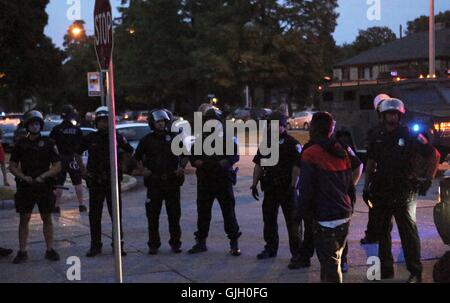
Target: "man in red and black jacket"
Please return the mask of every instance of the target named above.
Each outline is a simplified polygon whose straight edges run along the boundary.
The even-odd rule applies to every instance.
[[[314,246],[321,265],[321,282],[342,283],[341,258],[348,234],[350,222],[356,198],[355,188],[353,178],[351,160],[346,148],[330,138],[334,128],[334,121],[331,115],[325,112],[315,113],[311,122],[310,134],[313,144],[303,152],[301,159],[300,188],[299,206],[302,217],[310,215],[313,219]]]

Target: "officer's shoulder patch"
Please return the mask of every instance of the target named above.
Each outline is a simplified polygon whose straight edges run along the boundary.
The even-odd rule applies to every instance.
[[[44,141],[46,140],[40,139],[38,143],[38,147],[40,147],[40,148],[44,147],[44,146],[46,142]]]

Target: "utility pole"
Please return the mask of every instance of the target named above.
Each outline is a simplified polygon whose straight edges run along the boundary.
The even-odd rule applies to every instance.
[[[434,4],[434,0],[430,0],[430,7],[429,28],[429,77],[434,78],[436,74],[435,59],[435,21]]]

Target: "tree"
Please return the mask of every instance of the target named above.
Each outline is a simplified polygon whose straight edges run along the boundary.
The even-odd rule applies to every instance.
[[[269,104],[274,91],[290,94],[290,98],[311,98],[311,89],[316,86],[317,81],[330,71],[335,51],[335,42],[332,35],[336,25],[337,0],[295,0],[287,1],[265,0],[160,0],[147,1],[138,0],[122,1],[129,6],[121,8],[122,16],[115,29],[115,61],[117,80],[117,95],[122,104],[155,106],[173,101],[179,104],[187,104],[193,109],[200,103],[205,102],[208,94],[214,94],[231,105],[242,103],[243,89],[248,85],[253,90],[257,88],[264,88],[264,103]]]
[[[63,75],[63,88],[61,93],[60,102],[55,106],[58,108],[65,104],[71,104],[81,113],[92,111],[101,104],[99,97],[89,97],[87,89],[87,72],[99,71],[94,45],[94,37],[81,34],[77,37],[73,36],[70,31],[72,27],[71,26],[64,38],[63,46],[65,47],[64,51],[66,58],[62,67]],[[82,29],[82,33],[84,33],[84,21],[78,20],[73,23]]]
[[[164,103],[180,97],[189,87],[189,71],[187,67],[189,63],[184,41],[187,36],[187,29],[181,15],[181,0],[162,0],[146,1],[136,0],[129,3],[129,7],[121,7],[122,16],[121,21],[115,28],[115,41],[116,47],[114,53],[117,72],[118,97],[129,104],[152,106],[158,106]]]
[[[406,34],[418,33],[419,32],[428,31],[429,27],[429,16],[421,16],[411,21],[410,20],[407,24],[407,29]],[[435,22],[438,23],[443,23],[445,28],[450,28],[450,10],[448,10],[444,12],[441,12],[435,16]]]
[[[350,44],[345,43],[337,48],[337,56],[335,56],[336,61],[339,62],[357,55],[360,53],[373,48],[381,46],[396,40],[396,36],[394,32],[387,27],[372,27],[365,30],[359,30],[359,33],[354,42]]]
[[[14,1],[0,0],[0,72],[5,75],[1,78],[0,89],[1,93],[8,102],[7,109],[18,111],[22,110],[23,101],[28,98],[33,98],[43,104],[52,102],[58,97],[52,92],[58,85],[61,63],[63,56],[60,50],[55,47],[49,38],[44,35],[44,28],[47,24],[48,18],[45,9],[49,1],[45,0],[27,1]]]
[[[360,30],[355,42],[354,43],[354,48],[357,53],[363,52],[363,51],[383,45],[396,40],[396,35],[390,28],[386,27],[372,27],[365,30]]]

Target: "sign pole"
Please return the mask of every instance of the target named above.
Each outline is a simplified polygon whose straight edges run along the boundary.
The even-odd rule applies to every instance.
[[[108,124],[109,130],[109,149],[111,173],[111,191],[113,214],[113,236],[114,248],[115,264],[116,282],[121,283],[123,282],[122,264],[121,251],[122,251],[121,246],[120,221],[119,191],[118,172],[117,149],[117,141],[115,127],[116,129],[115,110],[114,79],[113,68],[113,61],[111,57],[111,60],[107,74],[107,103],[109,114],[108,118],[109,122]]]
[[[121,230],[119,198],[118,168],[117,155],[117,147],[115,119],[115,104],[114,85],[113,62],[112,56],[113,44],[113,23],[111,7],[109,0],[96,0],[94,10],[95,44],[95,48],[100,67],[102,81],[103,79],[102,72],[106,72],[107,94],[107,104],[109,113],[108,117],[109,143],[110,169],[112,207],[113,235],[114,249],[115,273],[116,283],[123,283],[122,269],[121,246]],[[103,93],[103,80],[101,90]]]
[[[101,94],[101,106],[106,106],[105,97],[105,93],[104,89],[105,87],[104,78],[104,74],[102,70],[100,70],[99,77],[100,86]]]

